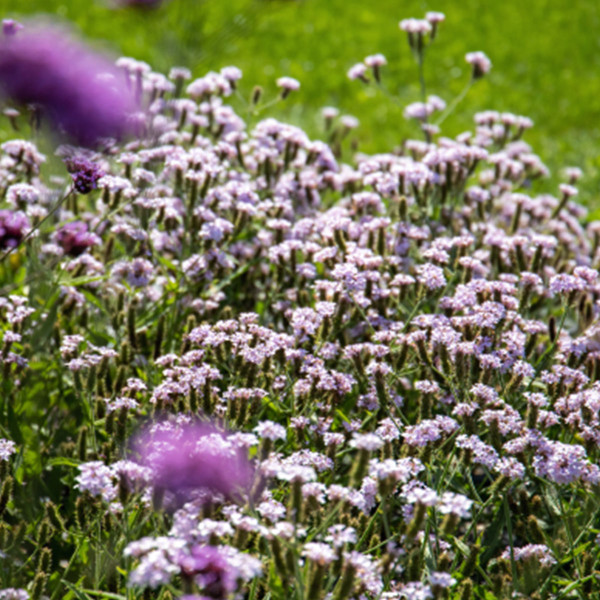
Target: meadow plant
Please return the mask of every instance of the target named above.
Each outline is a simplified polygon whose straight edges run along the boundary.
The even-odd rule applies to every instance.
[[[449,102],[427,92],[422,68],[429,47],[442,33],[443,13],[400,22],[419,67],[422,97],[405,111],[419,138],[403,140],[395,151],[372,155],[353,152],[350,132],[358,121],[330,106],[323,110],[323,140],[313,140],[300,128],[259,115],[274,102],[292,102],[298,81],[280,77],[276,99],[259,89],[244,94],[239,70],[231,66],[195,79],[186,68],[173,68],[168,77],[131,58],[119,59],[111,78],[96,77],[98,63],[49,31],[32,33],[4,23],[11,35],[1,43],[0,80],[5,97],[21,104],[35,102],[58,133],[103,151],[65,145],[56,150],[66,166],[61,176],[42,169],[46,158],[30,140],[13,139],[0,146],[0,288],[0,386],[0,599],[90,598],[366,600],[598,598],[600,546],[600,282],[600,223],[586,221],[586,209],[575,201],[580,170],[569,168],[556,195],[535,193],[536,180],[547,175],[546,167],[522,138],[533,123],[525,117],[488,110],[475,114],[474,129],[452,138],[441,135],[441,123],[466,92]],[[385,84],[387,59],[375,53],[350,69],[349,76],[365,85]],[[489,58],[477,51],[465,57],[473,69],[465,91],[490,70]],[[119,81],[135,96],[133,107],[113,101]],[[3,113],[23,131],[27,114]],[[246,98],[245,120],[233,109]],[[93,64],[85,82],[74,75]]]

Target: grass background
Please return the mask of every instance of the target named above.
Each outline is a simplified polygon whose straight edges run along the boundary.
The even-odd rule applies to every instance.
[[[600,217],[597,193],[600,183],[600,3],[596,0],[432,0],[373,0],[170,0],[155,10],[117,9],[99,0],[0,0],[1,15],[21,19],[39,13],[70,22],[87,38],[114,53],[133,56],[164,72],[174,65],[190,66],[196,76],[233,63],[245,72],[240,91],[248,97],[254,85],[264,86],[267,97],[276,95],[274,80],[284,74],[301,80],[302,89],[268,113],[303,127],[314,137],[322,136],[320,107],[332,104],[362,121],[356,134],[361,151],[388,151],[408,136],[419,136],[417,129],[402,118],[402,106],[419,99],[416,68],[403,32],[397,28],[400,18],[422,17],[427,10],[442,10],[448,17],[427,56],[425,70],[428,92],[438,94],[449,103],[462,89],[470,74],[463,57],[467,51],[482,50],[493,60],[491,75],[477,83],[452,117],[444,123],[444,133],[452,136],[470,127],[473,113],[488,108],[530,116],[537,126],[525,136],[553,173],[540,189],[554,192],[562,167],[576,165],[584,169],[585,177],[581,184],[581,199]],[[346,78],[347,69],[366,55],[380,52],[386,55],[389,65],[384,72],[385,85],[394,98]]]

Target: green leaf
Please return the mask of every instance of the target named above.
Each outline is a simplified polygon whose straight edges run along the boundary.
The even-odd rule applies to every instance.
[[[126,596],[114,593],[97,590],[93,590],[85,589],[84,592],[89,595],[94,596],[105,598],[112,600],[127,600]]]
[[[561,517],[562,513],[560,507],[560,500],[557,493],[555,488],[549,485],[545,485],[543,493],[543,496],[550,511],[555,517]]]
[[[468,556],[470,553],[470,548],[466,543],[461,540],[457,538],[454,539],[454,544],[456,545],[463,555]]]
[[[97,307],[101,312],[106,313],[105,308],[100,301],[91,291],[84,289],[79,290],[84,296],[89,303]]]
[[[81,463],[81,461],[72,458],[64,457],[54,457],[49,459],[47,463],[48,467],[61,466],[78,467]]]
[[[86,565],[88,562],[89,539],[90,538],[85,538],[81,543],[79,547],[78,552],[82,564]]]
[[[107,279],[107,275],[103,275],[101,276],[85,276],[73,278],[67,277],[61,278],[57,283],[64,286],[75,287],[84,285],[95,282],[100,281]]]
[[[574,557],[579,555],[586,551],[589,546],[589,542],[581,544],[572,551],[566,556],[560,560],[560,564],[562,565],[570,562]]]
[[[163,256],[159,253],[155,255],[155,257],[159,263],[175,273],[179,272],[178,268],[174,263],[164,256]]]

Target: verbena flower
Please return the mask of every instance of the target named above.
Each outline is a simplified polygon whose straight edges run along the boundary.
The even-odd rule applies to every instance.
[[[14,442],[10,440],[2,439],[0,437],[0,461],[8,461],[11,455],[13,455],[16,451],[16,446]]]
[[[549,548],[543,544],[529,544],[518,548],[513,548],[511,553],[511,548],[506,548],[502,554],[502,558],[510,561],[513,556],[515,561],[526,561],[532,558],[534,558],[538,560],[542,566],[549,567],[557,562]]]
[[[89,231],[87,224],[81,221],[76,221],[66,224],[57,230],[55,237],[56,241],[61,247],[66,254],[73,256],[78,256],[93,246],[101,243],[101,239],[95,234]]]
[[[29,220],[23,212],[18,211],[0,210],[0,248],[5,249],[17,247],[28,232],[30,227]]]
[[[105,174],[98,164],[85,157],[81,156],[68,159],[65,161],[72,178],[74,188],[81,194],[87,194],[98,187],[98,182]]]
[[[473,79],[478,79],[482,77],[490,71],[492,64],[488,57],[482,52],[478,51],[476,52],[471,52],[466,54],[465,59],[467,63],[471,64],[473,69],[472,74]]]
[[[403,19],[399,24],[400,29],[410,34],[425,34],[431,31],[432,27],[431,23],[427,20],[421,19],[409,18],[407,19]]]
[[[281,96],[284,100],[292,91],[297,91],[300,87],[300,82],[294,78],[288,77],[281,77],[276,80],[277,87],[281,88]]]

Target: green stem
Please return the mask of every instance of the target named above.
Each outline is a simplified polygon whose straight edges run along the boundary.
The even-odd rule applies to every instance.
[[[518,578],[515,560],[514,555],[514,541],[512,527],[511,517],[507,499],[505,495],[503,501],[503,505],[507,530],[508,534],[510,549],[510,555],[511,569],[514,589],[518,591]]]
[[[424,53],[420,52],[417,56],[418,69],[419,73],[419,80],[421,95],[422,102],[426,102],[426,85],[424,75]]]
[[[458,105],[463,101],[473,84],[473,79],[471,78],[463,89],[458,96],[456,96],[452,102],[448,105],[446,109],[438,119],[433,123],[437,126],[440,126],[447,117],[451,115]]]

